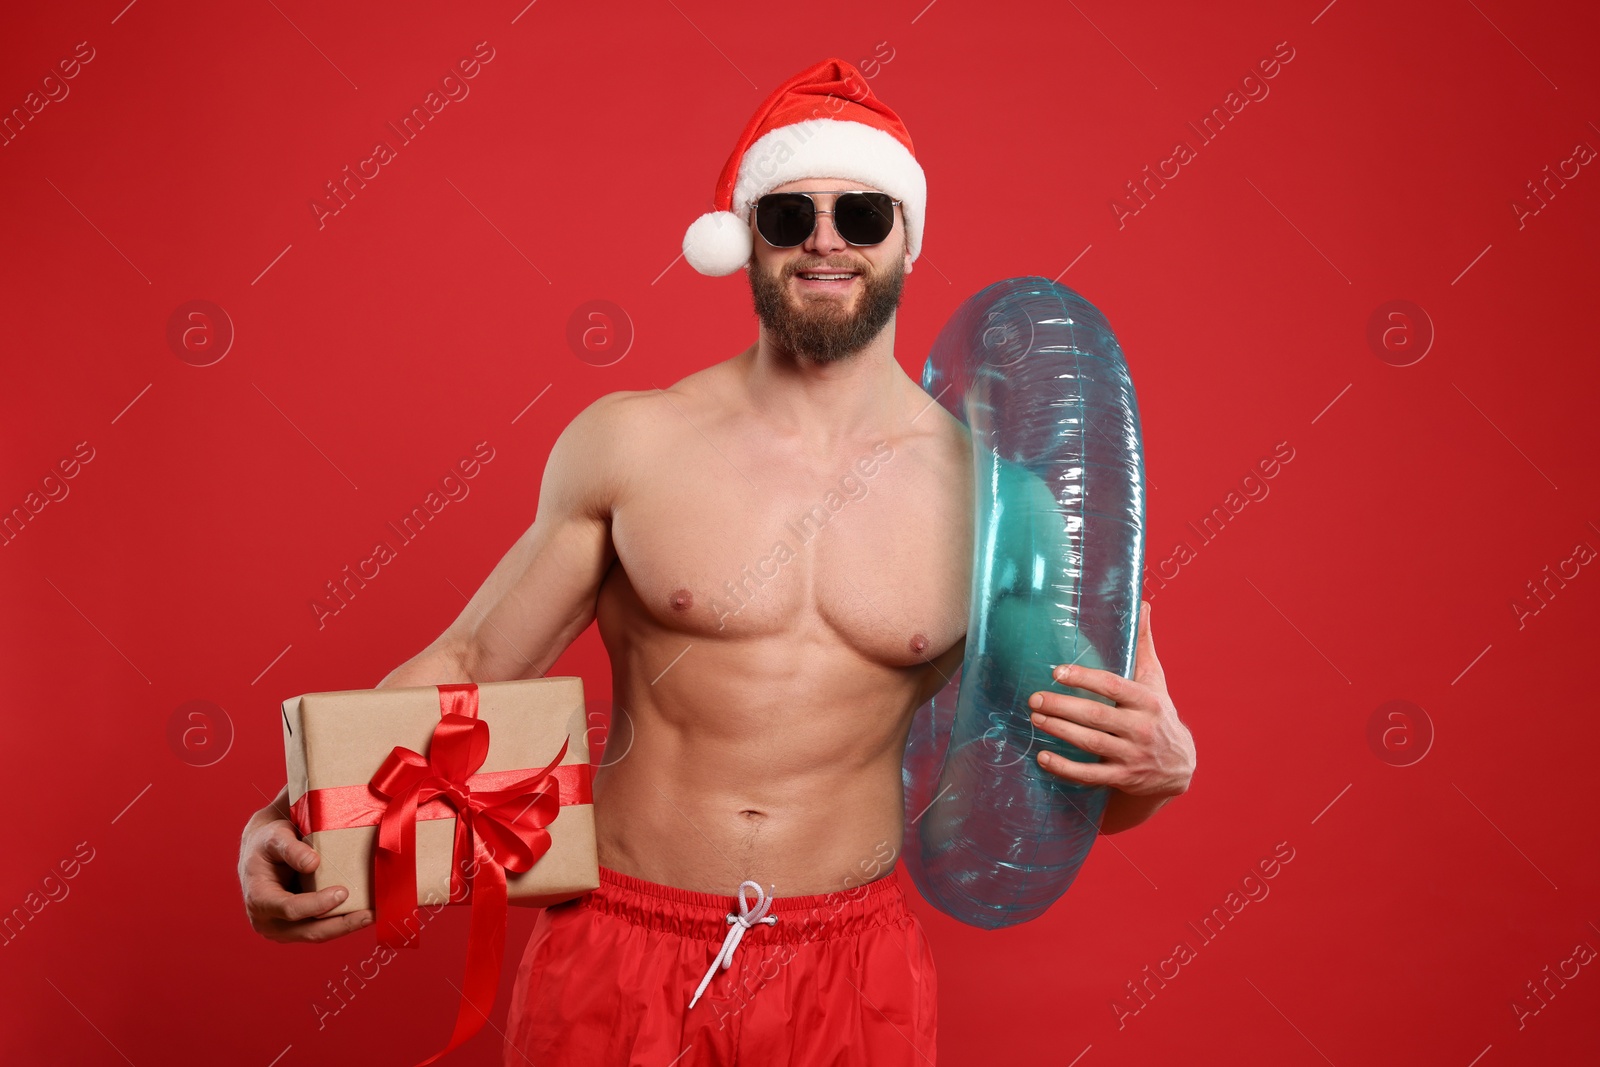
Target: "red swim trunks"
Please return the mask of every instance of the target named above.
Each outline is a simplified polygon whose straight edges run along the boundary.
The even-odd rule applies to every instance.
[[[808,896],[769,898],[747,881],[736,898],[659,885],[601,866],[599,889],[541,912],[515,977],[504,1048],[505,1067],[734,1067],[827,1067],[935,1064],[937,990],[933,956],[920,923],[908,907],[893,871],[854,889]]]

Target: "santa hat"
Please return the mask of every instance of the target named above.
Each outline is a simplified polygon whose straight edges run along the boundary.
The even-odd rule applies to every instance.
[[[785,82],[759,107],[747,126],[718,178],[713,210],[691,223],[683,240],[683,254],[693,268],[710,277],[731,274],[747,264],[754,248],[747,213],[756,200],[779,185],[805,178],[834,178],[867,184],[900,200],[908,251],[913,262],[920,251],[926,195],[925,175],[914,156],[911,138],[896,113],[875,97],[857,67],[832,57],[808,68]]]

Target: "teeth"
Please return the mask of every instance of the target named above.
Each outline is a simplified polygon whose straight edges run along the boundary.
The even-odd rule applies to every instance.
[[[801,275],[802,277],[815,280],[845,280],[853,277],[853,274],[829,274],[827,275],[806,273]]]

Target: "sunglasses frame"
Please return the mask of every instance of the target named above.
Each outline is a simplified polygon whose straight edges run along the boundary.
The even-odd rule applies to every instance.
[[[815,233],[817,217],[821,215],[834,216],[834,209],[825,210],[817,208],[813,197],[817,195],[835,195],[835,207],[837,207],[837,197],[851,193],[876,193],[888,196],[880,190],[864,189],[850,189],[846,190],[820,190],[790,191],[764,194],[750,204],[749,211],[753,213],[757,210],[761,200],[768,196],[801,196],[811,201],[813,213],[812,229],[793,245],[775,245],[760,228],[759,221],[756,225],[757,231],[771,248],[789,248],[800,247]],[[904,203],[901,199],[890,198],[891,230],[882,240],[865,244],[859,244],[850,240],[841,233],[840,237],[853,247],[873,247],[886,241],[893,232],[893,208]]]

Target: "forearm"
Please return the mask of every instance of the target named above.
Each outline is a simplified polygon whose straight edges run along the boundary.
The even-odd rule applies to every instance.
[[[454,683],[478,680],[471,677],[463,654],[451,646],[437,645],[430,647],[397,667],[373,688],[386,688]],[[286,818],[289,810],[288,787],[286,783],[273,800],[254,814],[245,827],[246,834],[262,823]]]
[[[464,651],[452,645],[440,644],[436,642],[390,672],[373,688],[388,688],[448,684],[483,681],[492,679],[474,677],[468,662],[469,658]]]
[[[1170,796],[1134,796],[1112,788],[1099,827],[1101,834],[1114,834],[1134,827],[1146,821],[1174,797]]]

